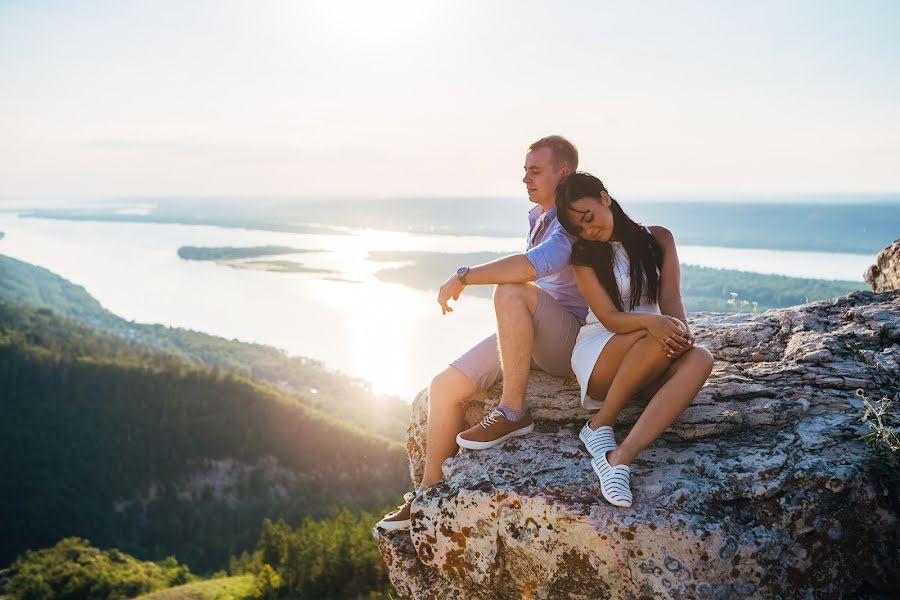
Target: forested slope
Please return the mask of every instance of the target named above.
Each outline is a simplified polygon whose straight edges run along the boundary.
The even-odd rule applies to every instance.
[[[407,404],[398,398],[383,398],[377,401],[365,382],[329,370],[317,361],[300,357],[288,357],[284,352],[269,346],[229,340],[190,330],[127,321],[107,310],[83,288],[45,269],[0,254],[0,301],[37,308],[48,308],[58,314],[121,338],[177,355],[189,363],[225,369],[283,389],[304,404],[323,410],[375,433],[399,440],[406,428],[409,412]]]
[[[173,554],[196,570],[220,567],[229,555],[253,546],[263,517],[282,517],[297,524],[304,515],[325,515],[333,505],[368,507],[390,503],[408,482],[404,450],[396,443],[352,427],[267,387],[225,371],[188,364],[180,358],[119,339],[42,310],[0,303],[0,453],[4,458],[0,472],[0,565],[7,564],[22,550],[50,546],[62,537],[78,535],[104,547],[115,546],[147,560]]]

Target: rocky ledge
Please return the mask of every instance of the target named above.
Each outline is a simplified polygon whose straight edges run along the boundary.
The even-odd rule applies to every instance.
[[[890,291],[900,289],[900,239],[897,239],[891,244],[884,248],[877,256],[874,264],[870,266],[864,274],[864,278],[870,285],[873,291],[879,292]]]
[[[852,598],[861,590],[895,591],[900,585],[900,500],[869,473],[870,455],[859,437],[869,430],[861,421],[863,398],[895,397],[900,379],[900,292],[858,292],[842,298],[761,314],[693,314],[692,321],[698,340],[718,359],[708,383],[674,426],[639,457],[632,471],[633,507],[621,510],[606,503],[576,432],[590,413],[579,407],[576,381],[532,373],[527,400],[539,426],[534,433],[483,452],[464,451],[444,464],[445,480],[414,502],[412,532],[374,531],[393,584],[402,598],[469,599],[526,598]],[[421,475],[428,394],[424,390],[415,400],[407,442],[413,480]],[[499,400],[498,386],[467,404],[466,423],[473,424]],[[643,408],[636,399],[617,424],[616,433],[620,441]]]

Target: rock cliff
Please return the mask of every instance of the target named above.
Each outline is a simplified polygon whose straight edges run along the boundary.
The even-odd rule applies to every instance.
[[[640,456],[632,468],[633,507],[621,510],[606,503],[576,432],[591,413],[579,407],[576,381],[532,373],[527,400],[539,426],[534,433],[483,452],[464,451],[444,464],[444,480],[414,502],[412,532],[374,531],[393,584],[402,598],[828,598],[851,597],[860,589],[895,590],[900,586],[900,500],[869,473],[870,455],[859,437],[869,429],[861,421],[863,398],[895,397],[900,379],[900,292],[882,293],[858,292],[842,298],[761,314],[692,314],[694,333],[718,360],[710,379],[693,404],[667,432]],[[407,442],[412,478],[418,482],[426,443],[427,391],[416,397]],[[499,386],[474,398],[467,406],[466,422],[473,425],[499,398]],[[643,408],[637,400],[622,414],[615,431],[620,442]]]
[[[900,239],[897,239],[891,244],[884,248],[877,256],[874,264],[869,267],[864,275],[865,280],[869,283],[873,291],[880,292],[896,290],[900,289]]]

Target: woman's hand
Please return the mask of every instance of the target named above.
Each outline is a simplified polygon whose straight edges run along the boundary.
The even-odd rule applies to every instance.
[[[693,334],[689,332],[683,335],[687,340],[688,344],[680,350],[672,353],[670,357],[674,359],[680,358],[682,355],[693,347],[695,340]]]
[[[654,315],[647,328],[649,334],[662,344],[666,350],[667,355],[671,358],[676,358],[689,349],[693,343],[693,337],[682,322],[674,317],[666,315]]]

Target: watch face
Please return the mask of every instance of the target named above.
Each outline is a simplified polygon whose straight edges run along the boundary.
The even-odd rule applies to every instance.
[[[457,270],[457,276],[462,277],[466,275],[468,271],[468,267],[462,267]]]

